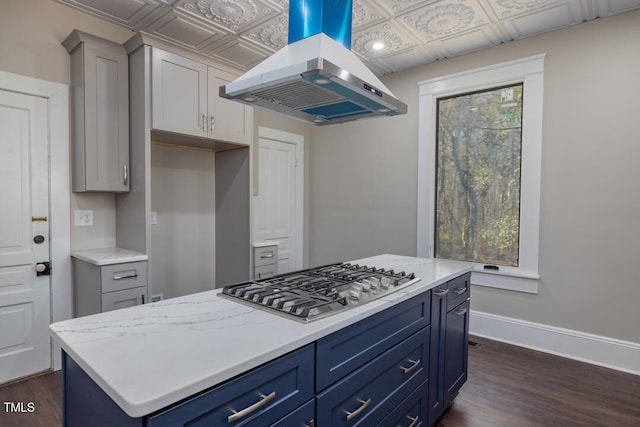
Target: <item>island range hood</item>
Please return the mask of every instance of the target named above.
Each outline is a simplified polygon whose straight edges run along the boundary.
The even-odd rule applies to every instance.
[[[351,42],[352,0],[291,0],[289,8],[289,22],[288,45],[271,56],[231,83],[220,87],[220,96],[254,106],[276,111],[315,125],[326,125],[367,118],[405,114],[408,106],[396,98],[391,92],[350,50]]]

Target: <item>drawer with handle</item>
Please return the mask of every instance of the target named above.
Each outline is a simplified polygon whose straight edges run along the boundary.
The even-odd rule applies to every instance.
[[[428,403],[428,382],[424,382],[392,412],[383,419],[376,427],[415,427],[427,425]]]
[[[317,397],[317,422],[319,426],[372,426],[381,420],[402,402],[414,389],[427,380],[428,368],[430,327],[427,326],[324,391]]]
[[[239,376],[226,383],[209,390],[148,418],[146,427],[169,427],[197,425],[247,427],[265,427],[283,418],[313,398],[313,376],[309,374],[313,370],[314,358],[314,346],[311,344]]]
[[[447,296],[447,311],[449,311],[468,299],[470,296],[470,273],[467,273],[452,280],[447,283],[448,291]]]
[[[316,373],[316,391],[320,391],[408,337],[430,323],[431,304],[429,293],[426,292],[410,299],[321,339],[317,341]]]
[[[106,265],[101,267],[101,280],[103,293],[123,290],[147,285],[147,261],[116,264]]]
[[[271,245],[269,246],[254,247],[254,267],[258,267],[273,264],[277,264],[278,260],[278,245]]]

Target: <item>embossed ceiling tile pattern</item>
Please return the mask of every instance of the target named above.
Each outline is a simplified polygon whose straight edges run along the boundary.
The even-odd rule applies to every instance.
[[[594,15],[591,19],[598,17],[605,17],[619,13],[621,13],[632,10],[638,8],[639,0],[621,0],[611,1],[593,0],[594,4]]]
[[[217,56],[238,66],[245,66],[250,68],[262,61],[272,53],[264,50],[250,41],[241,38],[233,37],[226,37],[227,42],[221,45],[217,45],[216,48],[205,52],[207,54]]]
[[[455,56],[481,49],[485,47],[498,45],[502,42],[502,38],[499,32],[491,25],[487,25],[472,31],[461,34],[457,34],[453,36],[428,43],[427,47],[435,53],[436,51],[440,53],[439,59]]]
[[[214,24],[236,34],[281,12],[271,4],[263,2],[259,0],[180,0],[173,6],[178,10],[191,15],[196,18],[210,24]]]
[[[375,64],[380,68],[385,70],[384,74],[401,71],[428,63],[436,61],[437,57],[428,52],[424,49],[418,46],[416,48],[385,56],[386,57],[375,58],[369,61],[368,65]]]
[[[508,20],[502,22],[502,26],[512,39],[517,39],[577,24],[587,19],[587,9],[583,9],[580,1],[575,0],[573,1],[559,1],[547,2],[542,6],[535,9],[530,9],[528,13],[522,12]],[[510,4],[516,0],[509,0]]]
[[[351,49],[364,58],[368,60],[373,58],[380,57],[410,49],[416,46],[419,42],[413,36],[393,21],[378,24],[353,33],[352,36],[352,44]],[[384,46],[378,50],[373,47],[376,43],[380,43]]]
[[[59,2],[71,6],[98,17],[123,26],[131,28],[135,26],[140,22],[159,8],[163,8],[167,7],[161,1],[151,0],[112,0],[108,1],[100,0],[56,0]]]
[[[460,34],[477,29],[490,24],[490,18],[482,7],[477,1],[465,0],[451,0],[434,3],[414,10],[403,15],[400,20],[409,28],[420,36],[424,42],[429,42],[444,38],[448,38],[455,34]]]
[[[381,6],[389,12],[390,16],[396,17],[406,12],[414,9],[419,8],[432,4],[439,2],[441,0],[376,0]]]
[[[352,30],[354,31],[380,22],[388,19],[386,16],[385,11],[380,8],[371,0],[353,0],[352,7]]]
[[[241,36],[250,40],[251,40],[255,43],[259,44],[272,52],[274,52],[286,46],[288,42],[288,14],[283,14],[278,16],[259,25],[255,26]]]
[[[221,38],[223,34],[209,26],[205,26],[200,22],[188,16],[181,14],[174,9],[169,9],[169,11],[153,22],[145,26],[145,31],[164,39],[190,49],[198,50],[212,43],[216,40]]]
[[[639,0],[353,0],[352,23],[352,48],[378,76],[505,42],[577,24],[581,22],[640,8]],[[244,69],[249,68],[286,45],[288,28],[287,17],[289,0],[53,0],[135,31],[146,31],[178,45]],[[374,39],[387,41],[389,48],[377,54],[370,48]]]

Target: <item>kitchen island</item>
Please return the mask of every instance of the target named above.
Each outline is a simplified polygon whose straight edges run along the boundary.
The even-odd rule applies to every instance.
[[[215,426],[223,417],[226,425],[299,425],[296,416],[310,425],[312,418],[316,426],[337,425],[337,418],[350,425],[370,425],[376,414],[394,415],[412,402],[411,397],[423,399],[420,410],[422,423],[445,410],[466,378],[470,265],[458,262],[389,255],[381,255],[351,262],[415,273],[421,280],[417,283],[364,305],[307,324],[294,321],[219,296],[220,289],[56,323],[50,326],[53,337],[63,348],[63,411],[66,425],[181,425],[197,419]],[[397,371],[403,374],[396,387],[379,398],[361,398],[362,389],[374,394],[397,379],[384,377],[390,366],[400,363]],[[283,393],[270,392],[272,387],[292,390]],[[462,321],[448,323],[450,314]],[[238,395],[238,402],[223,401]],[[449,326],[452,332],[445,337],[444,330]]]

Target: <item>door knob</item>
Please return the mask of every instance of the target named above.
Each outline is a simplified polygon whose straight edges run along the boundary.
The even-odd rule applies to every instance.
[[[51,273],[51,266],[50,262],[39,262],[41,263],[36,263],[35,268],[37,275],[37,276],[50,275]]]
[[[38,244],[42,244],[45,240],[44,236],[40,235],[35,235],[33,239],[34,243]]]

